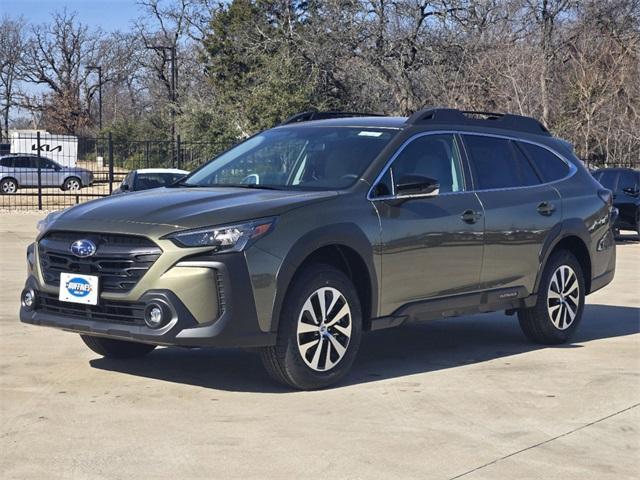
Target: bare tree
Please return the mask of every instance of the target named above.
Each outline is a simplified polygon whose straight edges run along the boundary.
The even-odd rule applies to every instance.
[[[17,104],[17,98],[19,94],[18,88],[18,83],[21,79],[24,71],[24,54],[26,42],[25,33],[26,23],[23,18],[11,19],[7,17],[3,17],[0,23],[0,105],[2,113],[2,126],[0,129],[0,141],[8,136],[9,120],[11,108]]]
[[[33,26],[31,42],[26,51],[26,60],[30,67],[25,73],[25,80],[48,87],[52,93],[36,99],[32,98],[27,101],[30,108],[42,110],[45,114],[44,122],[56,127],[66,133],[74,134],[89,123],[88,109],[81,95],[82,88],[91,72],[84,67],[98,63],[100,46],[103,36],[101,30],[91,31],[87,27],[76,20],[76,15],[65,12],[53,14],[51,23]]]

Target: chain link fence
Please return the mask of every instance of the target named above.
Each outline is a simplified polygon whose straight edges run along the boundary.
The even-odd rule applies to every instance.
[[[35,132],[15,134],[0,155],[0,210],[55,210],[109,195],[118,188],[125,177],[133,170],[148,168],[177,168],[191,171],[226,149],[231,145],[212,142],[184,142],[178,134],[175,141],[165,140],[117,140],[111,136],[99,138],[76,137]]]

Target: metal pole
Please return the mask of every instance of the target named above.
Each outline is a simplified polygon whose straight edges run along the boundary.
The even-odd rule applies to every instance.
[[[97,66],[99,81],[99,128],[101,132],[103,127],[102,118],[103,103],[102,98],[102,66]]]
[[[114,162],[113,147],[112,134],[110,131],[108,134],[108,158],[109,166],[108,166],[109,194],[111,194],[113,190],[114,168]]]
[[[176,140],[177,150],[177,168],[181,168],[181,139],[180,134],[177,134]]]
[[[171,120],[172,123],[171,128],[171,134],[172,146],[176,139],[175,115],[176,101],[176,81],[177,77],[176,66],[176,51],[175,46],[170,47],[171,55]],[[174,148],[173,156],[173,162],[175,167],[176,157],[176,153]],[[179,156],[179,148],[177,153]]]
[[[89,70],[95,70],[98,72],[99,92],[99,129],[102,130],[102,66],[90,65],[86,68]]]
[[[38,210],[42,210],[43,205],[42,204],[42,193],[41,170],[41,159],[40,161],[41,153],[41,140],[40,131],[37,131],[37,150],[38,164],[37,168],[38,188]]]

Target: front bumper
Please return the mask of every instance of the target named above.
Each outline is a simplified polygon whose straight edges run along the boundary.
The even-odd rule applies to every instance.
[[[202,312],[197,312],[199,304],[206,304],[206,298],[197,303],[189,292],[195,292],[197,297],[208,291],[209,295],[216,295],[217,284],[202,285],[204,277],[200,277],[200,284],[187,289],[179,283],[170,283],[180,290],[158,288],[150,289],[133,299],[122,300],[101,294],[98,307],[91,307],[65,303],[57,301],[57,287],[54,292],[50,286],[40,284],[37,273],[32,271],[26,282],[25,289],[32,289],[36,294],[36,301],[33,309],[20,305],[20,320],[24,323],[52,327],[77,333],[161,345],[175,345],[189,347],[257,347],[275,344],[275,334],[261,330],[256,312],[246,261],[242,254],[227,255],[190,257],[177,263],[174,268],[199,270],[208,269],[216,271],[224,288],[224,300],[219,296],[217,312],[213,320],[202,321]],[[170,313],[170,318],[161,328],[149,328],[140,314],[148,304],[159,302],[167,306]],[[180,297],[190,302],[191,310]],[[171,268],[161,279],[171,274]],[[158,280],[157,285],[164,284]]]

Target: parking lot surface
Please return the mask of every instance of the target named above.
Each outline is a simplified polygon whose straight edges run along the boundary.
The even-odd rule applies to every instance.
[[[555,347],[531,345],[520,332],[516,318],[497,313],[417,324],[366,335],[352,374],[337,388],[316,392],[291,392],[273,385],[263,372],[258,355],[240,350],[190,350],[162,347],[144,359],[122,362],[101,359],[86,348],[77,335],[18,323],[19,294],[25,277],[25,247],[32,241],[40,214],[0,214],[0,452],[1,478],[76,478],[80,479],[155,478],[319,478],[512,479],[517,478],[612,479],[637,478],[640,466],[640,243],[627,239],[618,246],[617,276],[612,284],[588,298],[583,322],[572,344]]]

